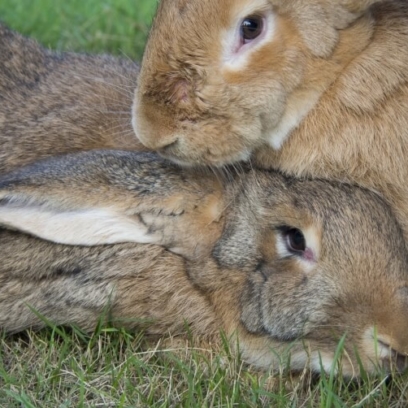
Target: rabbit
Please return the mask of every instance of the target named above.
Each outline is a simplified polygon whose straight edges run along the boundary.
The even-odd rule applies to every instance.
[[[209,165],[217,167],[243,160],[250,160],[254,166],[267,169],[277,169],[291,176],[321,178],[356,184],[378,192],[391,204],[408,240],[408,132],[408,3],[404,0],[231,0],[183,1],[161,0],[146,46],[133,102],[132,121],[136,135],[145,146],[182,165]]]
[[[43,49],[36,43],[2,27],[0,41],[2,60],[0,67],[0,171],[0,222],[5,228],[0,230],[1,255],[0,274],[0,327],[9,334],[29,327],[40,329],[49,320],[58,324],[76,324],[91,331],[101,315],[116,326],[146,330],[149,335],[183,334],[187,325],[194,336],[220,343],[219,330],[224,330],[234,347],[237,343],[245,361],[263,369],[275,367],[285,355],[291,354],[290,368],[297,369],[307,366],[316,372],[332,370],[339,338],[347,331],[342,372],[351,376],[359,373],[360,367],[353,349],[356,344],[364,369],[375,371],[376,363],[388,367],[391,362],[401,369],[406,367],[407,342],[406,337],[406,258],[399,229],[388,207],[373,193],[345,185],[315,180],[295,180],[276,173],[250,169],[229,182],[204,172],[182,170],[150,154],[118,151],[144,149],[126,126],[130,126],[118,112],[126,108],[124,90],[133,87],[139,71],[135,64],[110,58],[70,54],[59,55]],[[78,152],[95,148],[111,148],[117,151]],[[116,124],[124,133],[116,138]],[[93,78],[94,72],[101,73],[96,82]],[[365,240],[377,232],[371,243]],[[69,155],[36,160],[73,152]]]
[[[91,331],[101,315],[114,326],[135,330],[142,329],[149,335],[181,335],[188,330],[190,336],[221,346],[220,330],[245,362],[261,369],[276,370],[281,363],[296,371],[308,368],[316,372],[338,372],[347,377],[358,376],[362,371],[375,372],[378,368],[404,370],[408,365],[408,261],[402,232],[389,206],[375,193],[350,185],[314,179],[295,179],[279,173],[246,168],[225,178],[209,172],[186,170],[151,153],[113,150],[96,150],[45,159],[0,177],[0,224],[4,227],[0,231],[0,326],[4,332],[15,332],[30,327],[38,330],[50,321],[57,324],[74,324]],[[339,367],[336,362],[339,342],[343,342],[344,354]]]
[[[35,41],[12,31],[0,23],[0,174],[44,157],[98,148],[143,150],[143,147],[134,135],[131,125],[131,108],[133,93],[139,71],[138,65],[130,60],[104,56],[95,56],[70,53],[57,53],[43,48]]]

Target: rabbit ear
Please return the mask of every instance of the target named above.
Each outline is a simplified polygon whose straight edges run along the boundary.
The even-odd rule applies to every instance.
[[[148,222],[154,222],[155,214],[175,216],[182,213],[185,209],[184,204],[190,201],[193,206],[207,193],[205,187],[194,187],[194,183],[184,182],[187,177],[181,170],[152,154],[111,151],[96,151],[64,156],[42,161],[0,178],[0,225],[28,233],[53,242],[74,245],[93,245],[126,242],[151,243],[164,244],[162,231],[157,228],[151,228]]]
[[[339,39],[339,30],[346,28],[367,11],[374,4],[384,0],[328,0],[323,2],[320,0],[303,1],[295,0],[295,1],[283,3],[285,8],[290,8],[290,14],[297,24],[301,34],[307,46],[316,56],[326,58],[332,53]]]
[[[52,206],[48,207],[47,196],[42,203],[31,200],[14,200],[14,195],[12,194],[0,202],[0,224],[6,227],[24,232],[57,243],[72,245],[90,245],[111,244],[124,242],[155,243],[155,237],[150,235],[146,226],[134,219],[122,215],[111,209],[102,207],[88,208],[84,207],[70,208],[65,208],[54,201]]]
[[[384,2],[384,0],[332,0],[333,4],[337,4],[348,9],[351,12],[359,14],[364,12],[370,8],[373,4]]]
[[[58,168],[58,161],[53,161],[40,163],[34,167],[29,167],[0,179],[0,225],[31,234],[56,243],[75,245],[87,245],[110,244],[122,242],[131,242],[148,243],[154,241],[153,237],[149,235],[147,227],[135,216],[126,213],[123,206],[117,206],[117,200],[127,200],[126,191],[117,193],[116,201],[107,202],[101,195],[101,188],[86,188],[86,183],[92,181],[78,178],[77,168],[71,172]]]

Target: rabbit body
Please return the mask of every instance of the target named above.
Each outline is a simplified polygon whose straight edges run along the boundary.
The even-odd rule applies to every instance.
[[[28,328],[38,329],[44,327],[48,321],[58,324],[75,324],[87,331],[92,331],[100,318],[105,318],[105,323],[109,321],[117,327],[125,327],[132,330],[146,328],[149,334],[162,334],[170,333],[174,335],[185,333],[186,324],[184,319],[188,319],[193,334],[205,336],[210,339],[222,326],[203,295],[187,279],[183,259],[158,246],[152,245],[122,244],[88,247],[58,245],[13,231],[2,230],[0,234],[0,246],[2,254],[2,264],[0,276],[0,327],[8,332],[16,332]]]
[[[57,74],[62,65],[52,56],[36,64],[21,63],[38,51],[41,59],[47,53],[34,43],[3,29],[0,48],[17,41],[15,58],[21,58],[19,72],[25,79],[17,79],[8,70],[9,58],[0,69],[1,86],[11,91],[0,93],[7,103],[1,104],[1,139],[0,217],[0,249],[0,328],[9,333],[32,327],[37,329],[46,325],[45,318],[59,324],[75,324],[90,331],[101,317],[117,326],[143,330],[152,335],[184,333],[187,325],[192,336],[219,343],[221,329],[234,346],[238,343],[244,360],[262,368],[275,367],[290,353],[290,368],[301,369],[308,365],[313,371],[332,370],[339,339],[346,333],[343,375],[356,375],[359,371],[355,349],[365,369],[374,372],[376,363],[387,365],[391,361],[399,368],[407,367],[408,340],[406,307],[408,302],[407,257],[401,231],[391,211],[378,195],[360,188],[318,180],[294,179],[275,172],[247,169],[225,178],[213,173],[196,170],[185,170],[151,153],[123,151],[113,137],[114,150],[77,151],[110,147],[94,126],[109,130],[114,117],[93,109],[111,88],[104,79],[89,93],[65,85]],[[95,69],[94,62],[106,57],[62,56],[65,69],[61,76],[82,79]],[[24,92],[36,100],[35,104],[20,106],[20,123],[10,108],[23,100]],[[123,73],[123,61],[110,58],[108,74]],[[66,100],[74,99],[73,105],[48,105],[50,93]],[[64,125],[49,128],[48,115],[63,118]],[[103,109],[114,112],[117,100],[106,96]],[[86,138],[96,134],[95,144]],[[41,74],[54,63],[56,68]]]
[[[133,61],[105,56],[94,56],[69,53],[56,53],[45,49],[32,39],[28,39],[0,24],[0,53],[1,57],[0,76],[0,146],[0,173],[45,157],[97,148],[142,149],[142,145],[134,137],[130,122],[130,107],[139,69]]]
[[[393,207],[408,239],[408,163],[407,159],[408,133],[408,3],[404,0],[352,0],[348,1],[320,0],[297,1],[259,0],[190,2],[161,0],[143,59],[133,110],[133,125],[140,140],[148,147],[181,164],[207,164],[219,166],[251,157],[253,163],[262,168],[274,168],[291,175],[330,179],[353,183],[380,192]],[[253,33],[260,35],[251,40]]]

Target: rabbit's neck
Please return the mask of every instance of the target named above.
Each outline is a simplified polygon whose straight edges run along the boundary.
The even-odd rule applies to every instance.
[[[280,121],[277,126],[273,128],[269,135],[268,140],[271,147],[276,150],[280,149],[282,145],[293,130],[295,130],[310,111],[317,103],[322,93],[321,91],[304,91],[300,90],[294,92],[288,99],[285,111]]]

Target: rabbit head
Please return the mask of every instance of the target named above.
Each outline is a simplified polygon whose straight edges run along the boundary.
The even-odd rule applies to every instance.
[[[402,232],[386,204],[375,194],[350,186],[331,184],[316,180],[292,180],[279,175],[252,171],[247,177],[238,196],[235,208],[227,217],[223,234],[212,251],[211,266],[189,266],[189,275],[198,287],[212,293],[214,305],[222,304],[221,314],[225,316],[227,326],[236,327],[235,320],[239,318],[245,330],[260,337],[262,342],[268,339],[271,348],[281,356],[290,349],[290,367],[301,369],[307,364],[317,371],[323,370],[330,371],[336,363],[336,353],[339,342],[344,335],[344,355],[342,361],[342,372],[346,375],[359,374],[361,367],[372,372],[378,363],[386,367],[393,363],[400,368],[408,367],[408,287],[407,260]],[[240,346],[246,360],[260,366],[270,366],[276,356],[269,352],[254,352],[262,346],[254,346],[254,337],[248,337],[245,331],[240,336]],[[240,315],[234,314],[234,303]]]
[[[254,149],[265,144],[279,147],[288,135],[313,107],[341,70],[367,45],[372,33],[369,9],[375,0],[346,1],[324,0],[290,1],[270,0],[211,0],[207,1],[161,0],[145,50],[133,107],[133,126],[137,136],[144,145],[181,164],[191,163],[218,166],[247,158]]]
[[[284,356],[290,356],[290,369],[301,369],[308,365],[315,371],[331,371],[336,361],[340,343],[344,353],[341,363],[342,374],[350,376],[358,375],[361,369],[375,372],[377,365],[404,369],[408,363],[408,262],[402,233],[389,208],[377,194],[356,187],[317,180],[287,178],[279,173],[248,170],[235,178],[221,181],[214,175],[185,171],[150,154],[113,151],[94,151],[47,160],[0,178],[0,224],[54,241],[72,244],[116,244],[101,246],[75,250],[50,243],[48,251],[44,242],[37,255],[27,257],[30,261],[45,257],[37,269],[14,262],[24,277],[25,285],[38,272],[44,281],[48,269],[60,279],[65,276],[78,281],[75,287],[84,287],[84,292],[65,293],[68,286],[54,285],[61,295],[42,298],[40,304],[75,297],[75,305],[90,304],[89,295],[102,292],[107,303],[119,276],[125,279],[116,284],[116,297],[112,301],[112,316],[118,319],[154,318],[149,330],[155,334],[183,326],[184,320],[193,327],[195,333],[212,336],[216,326],[234,339],[236,334],[244,360],[262,368],[275,367]],[[186,257],[183,263],[178,256],[146,246],[131,252],[132,244],[117,244],[125,241],[162,244]],[[90,322],[89,317],[83,319],[78,305],[77,316],[70,314],[66,320],[53,316],[60,323]],[[14,293],[2,305],[22,299]],[[145,293],[141,282],[150,279],[149,291]],[[67,303],[58,308],[53,304],[52,310],[62,314]],[[157,314],[148,313],[153,301]],[[94,301],[100,309],[104,303],[99,298]],[[6,254],[2,265],[10,269]],[[174,307],[169,312],[167,301]]]

